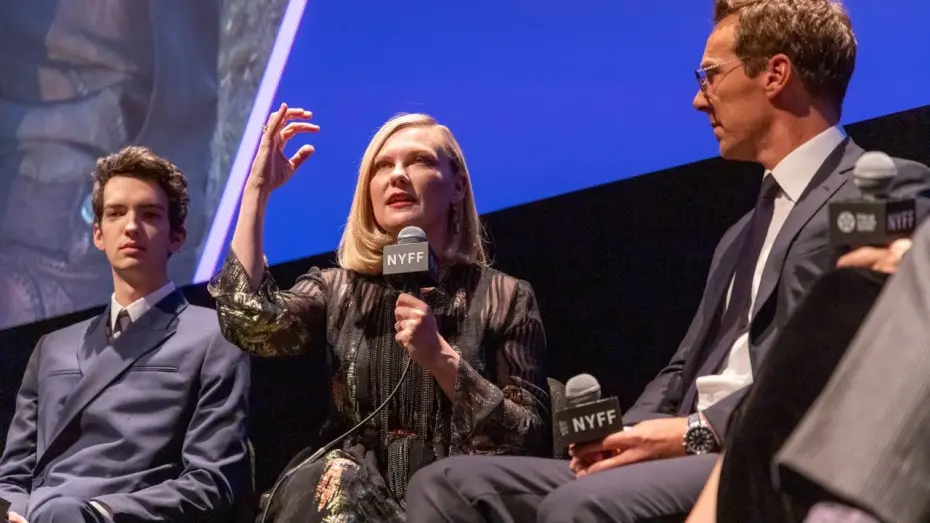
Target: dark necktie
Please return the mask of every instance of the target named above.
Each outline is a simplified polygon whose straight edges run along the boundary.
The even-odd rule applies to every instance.
[[[734,328],[739,332],[743,331],[747,327],[752,303],[752,285],[756,269],[764,242],[773,217],[775,197],[778,191],[779,186],[773,175],[767,174],[764,179],[754,210],[749,229],[736,266],[730,298],[722,320],[719,332],[724,333]]]
[[[752,285],[757,265],[766,236],[773,217],[774,203],[779,187],[777,182],[772,174],[766,173],[737,261],[729,299],[718,330],[718,334],[705,361],[701,363],[695,378],[716,373],[727,357],[740,334],[747,330],[751,312],[752,300]],[[696,384],[692,381],[689,385],[680,408],[680,414],[687,414],[693,410],[697,394]]]
[[[118,338],[125,329],[130,325],[132,321],[126,309],[122,309],[117,315],[115,323],[113,327],[113,339]]]

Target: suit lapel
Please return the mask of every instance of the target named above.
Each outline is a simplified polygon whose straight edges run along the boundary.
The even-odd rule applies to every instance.
[[[805,192],[789,214],[774,241],[763,271],[754,304],[751,319],[754,317],[771,296],[778,284],[788,251],[800,231],[810,220],[848,180],[847,173],[852,170],[857,159],[865,152],[847,137],[830,155],[815,175]]]
[[[176,332],[177,316],[187,307],[187,302],[182,293],[176,290],[157,304],[129,327],[112,343],[103,348],[85,371],[81,380],[69,396],[61,410],[62,414],[55,427],[49,440],[47,451],[40,457],[36,467],[37,471],[56,455],[55,446],[67,428],[99,394],[117,379],[140,358],[159,346]],[[88,328],[85,334],[84,349],[91,348],[100,342],[100,335],[106,343],[106,320],[110,316],[101,314]]]
[[[78,351],[77,355],[78,367],[83,375],[87,374],[89,370],[89,366],[93,355],[101,353],[109,343],[108,338],[109,329],[108,324],[111,313],[109,304],[104,311],[99,315],[92,319],[85,331],[81,346]]]
[[[712,352],[715,348],[716,336],[712,328],[718,324],[718,319],[735,270],[736,265],[746,237],[752,214],[750,212],[737,225],[738,229],[718,261],[716,266],[711,269],[702,303],[703,313],[700,330],[694,339],[694,346],[682,372],[682,386],[678,406],[679,415],[688,415],[696,398],[696,380],[707,361],[715,357]]]
[[[707,358],[707,351],[714,349],[712,343],[714,339],[709,338],[712,326],[716,325],[719,314],[731,283],[738,259],[747,235],[752,216],[750,212],[737,225],[737,231],[719,259],[716,266],[712,268],[703,300],[703,316],[701,329],[696,337],[694,357],[690,357],[684,373],[687,383],[692,384],[694,379]]]
[[[718,314],[721,308],[731,284],[739,257],[745,243],[752,217],[752,213],[748,213],[739,223],[739,228],[730,244],[721,257],[709,280],[707,289],[704,327],[705,331],[713,321],[714,316]]]

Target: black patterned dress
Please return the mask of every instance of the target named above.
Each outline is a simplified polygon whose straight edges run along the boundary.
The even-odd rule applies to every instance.
[[[271,505],[269,522],[400,522],[404,520],[404,495],[409,477],[421,467],[446,456],[466,454],[548,456],[551,452],[549,400],[545,359],[545,334],[531,285],[483,265],[459,265],[451,268],[438,286],[424,295],[444,339],[461,354],[454,400],[449,400],[429,373],[414,362],[398,393],[378,415],[322,458],[300,466],[280,486]],[[316,350],[329,350],[332,402],[325,430],[327,437],[335,437],[370,415],[396,387],[408,357],[394,338],[394,307],[400,293],[379,276],[367,276],[344,269],[311,269],[288,291],[280,291],[266,268],[259,291],[251,293],[243,267],[232,254],[208,287],[216,301],[222,332],[228,340],[254,356],[268,357],[294,355]]]

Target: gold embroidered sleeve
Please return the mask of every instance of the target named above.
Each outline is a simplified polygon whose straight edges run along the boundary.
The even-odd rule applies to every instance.
[[[519,281],[516,287],[507,321],[493,339],[498,339],[498,346],[489,353],[497,355],[497,376],[494,383],[485,378],[463,359],[460,363],[453,409],[453,437],[461,440],[453,443],[462,453],[479,454],[498,454],[547,456],[551,454],[550,403],[545,364],[546,341],[543,326],[531,287],[525,282]]]
[[[322,272],[315,267],[299,278],[291,289],[284,291],[280,290],[271,275],[266,262],[259,290],[252,292],[243,267],[231,251],[221,270],[209,283],[208,290],[215,300],[222,334],[229,341],[252,355],[263,357],[295,355],[303,353],[325,340],[326,288]]]

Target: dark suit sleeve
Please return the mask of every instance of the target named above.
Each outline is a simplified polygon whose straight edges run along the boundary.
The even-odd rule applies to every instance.
[[[43,338],[38,344],[30,357],[16,401],[15,413],[8,431],[4,453],[0,459],[0,497],[12,502],[9,510],[26,515],[34,468],[36,461],[38,393],[38,378]]]
[[[925,199],[930,197],[930,168],[922,164],[916,162],[895,158],[895,162],[898,173],[894,180],[890,193],[891,197],[898,198],[910,198],[921,197]]]
[[[247,355],[224,340],[217,331],[213,336],[201,367],[199,396],[182,446],[182,460],[185,468],[180,477],[133,493],[105,495],[95,499],[107,505],[113,511],[115,523],[127,520],[158,521],[185,520],[209,521],[228,518],[235,502],[251,488],[246,423],[250,366]]]
[[[507,283],[498,287],[499,293],[491,293],[492,300],[500,298],[500,302],[490,304],[491,316],[488,327],[498,334],[492,338],[499,341],[494,348],[497,362],[496,376],[486,378],[462,358],[460,362],[452,413],[452,442],[463,453],[478,454],[551,455],[550,402],[545,361],[546,343],[544,328],[532,287],[527,282],[507,278]]]
[[[727,231],[715,249],[702,298],[689,328],[678,349],[666,367],[662,369],[656,378],[650,382],[633,407],[627,411],[623,417],[624,424],[629,426],[650,419],[675,417],[678,407],[685,388],[681,382],[686,365],[693,352],[699,345],[698,338],[707,314],[706,306],[707,294],[711,276],[718,265],[727,245],[732,241],[732,236],[743,224],[747,217],[744,217]]]

